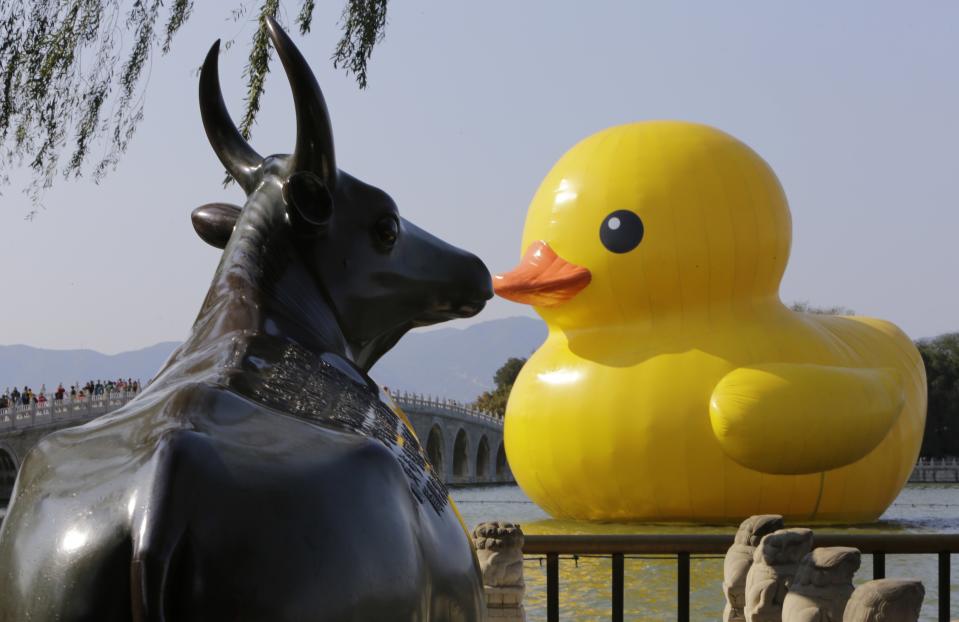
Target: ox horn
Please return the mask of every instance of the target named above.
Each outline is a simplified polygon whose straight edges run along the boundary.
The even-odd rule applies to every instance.
[[[272,17],[267,17],[266,22],[268,31],[282,63],[291,86],[295,107],[297,130],[296,144],[292,161],[294,171],[309,171],[315,173],[330,188],[335,186],[337,172],[331,123],[323,94],[307,62],[288,36]]]
[[[208,53],[201,69],[199,95],[202,121],[209,141],[219,159],[229,173],[248,194],[253,191],[256,185],[257,172],[262,163],[262,158],[244,139],[229,116],[222,95],[218,73],[218,60],[220,41],[216,40]]]

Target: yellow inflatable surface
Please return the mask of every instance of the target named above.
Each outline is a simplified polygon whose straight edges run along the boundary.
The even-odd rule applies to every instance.
[[[925,371],[910,338],[884,320],[796,313],[782,304],[778,291],[791,246],[791,219],[785,195],[773,171],[753,150],[731,136],[706,126],[679,122],[645,122],[606,129],[575,145],[549,172],[530,205],[523,237],[524,258],[514,271],[493,278],[500,296],[533,305],[550,328],[547,340],[525,365],[514,386],[506,412],[505,444],[513,474],[529,497],[555,517],[599,520],[688,521],[734,521],[753,514],[775,513],[806,522],[862,522],[877,519],[899,493],[914,466],[923,434],[926,403]]]

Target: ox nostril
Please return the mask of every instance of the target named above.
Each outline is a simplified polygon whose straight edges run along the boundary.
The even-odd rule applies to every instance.
[[[490,273],[484,262],[478,257],[474,255],[470,255],[470,278],[464,280],[466,282],[473,283],[474,290],[476,298],[483,301],[490,300],[494,294],[492,286],[492,281]]]
[[[486,277],[483,287],[481,291],[482,300],[487,301],[493,298],[494,294],[491,279],[490,277]]]

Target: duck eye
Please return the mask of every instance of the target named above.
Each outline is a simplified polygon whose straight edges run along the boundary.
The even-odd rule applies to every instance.
[[[631,251],[642,241],[644,234],[644,226],[639,216],[630,210],[617,210],[606,217],[601,225],[600,234],[601,242],[609,251],[620,254]]]
[[[390,250],[395,245],[399,232],[399,224],[397,220],[393,215],[381,217],[376,223],[373,230],[374,237],[377,243],[386,250]]]

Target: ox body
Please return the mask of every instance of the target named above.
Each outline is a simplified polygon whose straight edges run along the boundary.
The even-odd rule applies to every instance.
[[[222,162],[249,196],[243,209],[212,205],[194,211],[194,224],[203,239],[225,251],[189,339],[174,353],[145,392],[122,408],[82,426],[48,435],[25,459],[0,536],[0,622],[97,620],[175,621],[474,620],[483,618],[484,600],[479,570],[463,523],[403,415],[366,375],[372,364],[410,328],[477,313],[491,294],[489,274],[479,259],[438,240],[400,218],[389,195],[337,170],[326,106],[308,66],[282,30],[270,20],[267,27],[294,90],[297,113],[297,145],[294,154],[261,158],[245,143],[229,119],[220,94],[214,45],[201,73],[201,107],[208,136]]]

